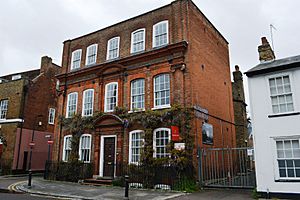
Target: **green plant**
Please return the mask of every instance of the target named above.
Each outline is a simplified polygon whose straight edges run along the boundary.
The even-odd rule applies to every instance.
[[[257,199],[261,198],[261,195],[257,192],[257,188],[254,188],[252,191],[251,195],[253,199]]]
[[[125,181],[123,176],[115,178],[112,182],[112,185],[115,186],[124,187],[125,185]]]
[[[174,186],[174,190],[187,192],[190,193],[197,191],[198,191],[199,188],[196,182],[193,178],[189,178],[185,176],[184,176],[182,177],[181,177],[180,181],[175,184]]]

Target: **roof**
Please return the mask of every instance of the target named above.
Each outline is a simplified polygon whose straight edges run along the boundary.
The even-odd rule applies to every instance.
[[[296,55],[298,56],[289,57],[281,59],[276,60],[276,59],[271,61],[263,62],[252,68],[246,72],[244,73],[249,77],[261,74],[283,70],[290,69],[298,67],[300,67],[300,55]]]
[[[36,70],[31,70],[23,72],[16,73],[10,74],[3,76],[0,77],[1,79],[10,80],[11,80],[11,77],[15,75],[19,75],[19,74],[23,76],[24,78],[24,76],[29,79],[31,80],[33,79],[40,74],[40,69],[34,69]]]

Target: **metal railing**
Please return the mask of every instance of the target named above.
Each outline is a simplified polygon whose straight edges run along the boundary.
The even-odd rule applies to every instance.
[[[209,149],[201,149],[200,161],[201,165],[201,182],[202,186],[211,187],[220,187],[255,188],[255,173],[252,155],[249,155],[248,148],[211,148]]]

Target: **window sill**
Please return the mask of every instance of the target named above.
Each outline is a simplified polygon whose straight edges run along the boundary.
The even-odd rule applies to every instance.
[[[143,112],[146,110],[144,109],[139,109],[135,110],[131,110],[127,112],[129,113],[132,113]]]
[[[164,105],[162,106],[151,108],[151,110],[155,110],[164,109],[171,108],[171,105]]]
[[[286,116],[300,115],[300,112],[295,112],[294,110],[294,112],[280,113],[276,114],[272,114],[268,115],[268,118],[285,117]]]

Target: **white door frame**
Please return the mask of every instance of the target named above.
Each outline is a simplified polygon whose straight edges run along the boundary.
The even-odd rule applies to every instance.
[[[114,178],[116,175],[116,159],[117,153],[116,155],[117,147],[117,135],[103,135],[101,136],[100,151],[101,151],[100,154],[99,173],[100,177],[103,177],[104,165],[104,138],[108,138],[112,137],[115,138],[115,155],[114,159],[115,157],[114,164]]]

